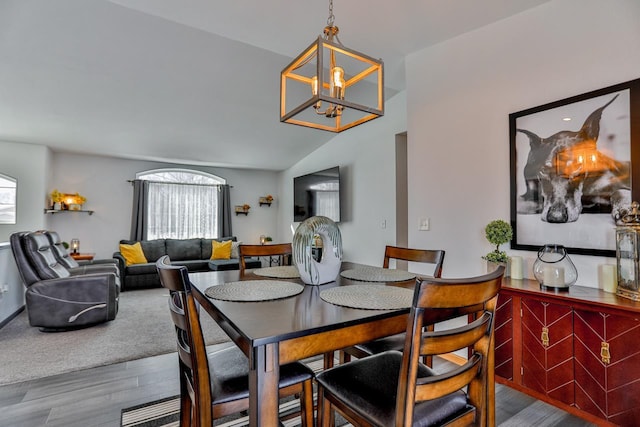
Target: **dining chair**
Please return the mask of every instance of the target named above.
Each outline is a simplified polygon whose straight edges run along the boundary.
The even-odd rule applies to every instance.
[[[406,338],[403,351],[387,351],[341,365],[317,374],[318,398],[318,426],[333,426],[335,410],[355,426],[420,426],[463,425],[486,426],[489,405],[493,400],[495,386],[493,380],[494,313],[505,267],[501,266],[490,274],[464,279],[450,279],[424,278],[417,281],[412,304],[407,323]],[[471,307],[475,316],[460,316],[466,324],[435,332],[424,332],[425,315],[434,310],[444,310],[459,313]],[[468,347],[472,348],[471,355],[463,365],[443,369],[437,372],[420,362],[420,356],[445,354]]]
[[[251,245],[240,244],[239,248],[240,266],[241,273],[243,273],[246,267],[245,262],[245,257],[275,256],[280,256],[282,261],[286,257],[291,256],[292,252],[292,247],[291,243],[283,243],[279,244]]]
[[[391,259],[433,264],[433,272],[432,277],[436,278],[440,278],[442,273],[445,251],[441,250],[415,249],[392,246],[386,246],[384,255],[383,268],[389,268]],[[352,356],[358,358],[366,357],[378,353],[390,350],[402,350],[405,339],[405,334],[403,333],[356,345],[341,350],[340,355],[340,363],[345,363],[350,361]],[[425,356],[423,362],[429,366],[432,366],[432,360],[430,356]],[[431,331],[435,330],[433,325],[427,325],[424,330]],[[327,368],[331,366],[331,361],[329,361]]]
[[[180,388],[180,426],[211,427],[213,420],[231,414],[248,410],[250,397],[248,381],[249,369],[247,358],[238,347],[234,346],[208,354],[202,332],[197,304],[192,292],[187,269],[183,266],[172,265],[169,256],[165,255],[155,262],[162,286],[169,290],[169,306],[176,333],[179,362]],[[296,362],[280,366],[280,397],[300,395],[301,421],[303,427],[312,427],[314,422],[312,382],[314,375],[312,370],[300,362]]]

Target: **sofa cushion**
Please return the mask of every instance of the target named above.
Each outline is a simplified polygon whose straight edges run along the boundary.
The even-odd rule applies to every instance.
[[[139,241],[135,243],[130,245],[126,244],[120,244],[119,247],[121,253],[125,260],[126,265],[129,266],[135,264],[145,264],[148,262],[146,258],[141,245]]]
[[[226,240],[236,241],[236,236],[229,236],[225,237],[211,239],[207,239],[205,238],[201,239],[201,250],[202,250],[200,259],[206,260],[211,259],[212,251],[212,241],[214,240],[219,242],[228,241]]]
[[[235,259],[220,259],[216,260],[209,260],[209,269],[214,271],[218,271],[237,270],[239,267],[239,261]]]
[[[157,275],[157,271],[155,263],[148,263],[144,264],[134,264],[126,267],[126,276],[132,275],[155,274]]]
[[[220,259],[231,259],[231,249],[232,243],[231,241],[219,242],[214,240],[212,243],[212,252],[211,259],[215,260]]]
[[[230,258],[235,259],[239,259],[239,246],[243,243],[241,242],[232,242],[232,244]]]
[[[207,271],[209,268],[208,266],[209,260],[184,260],[180,261],[172,262],[172,264],[186,266],[189,272]]]
[[[216,260],[209,260],[209,269],[213,271],[239,270],[239,259],[218,259]],[[261,268],[261,260],[254,258],[248,258],[245,260],[246,268]]]
[[[155,240],[141,241],[142,248],[148,261],[154,263],[161,257],[166,254],[165,239],[157,239]]]
[[[201,256],[201,238],[193,238],[191,239],[166,239],[166,254],[170,256],[171,261],[192,260],[199,260]]]

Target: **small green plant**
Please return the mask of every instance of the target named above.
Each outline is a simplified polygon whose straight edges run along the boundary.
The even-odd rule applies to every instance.
[[[509,242],[513,235],[513,231],[511,225],[507,222],[503,220],[494,220],[485,226],[485,234],[488,241],[496,246],[495,250],[482,257],[485,260],[496,263],[505,263],[509,260],[507,254],[499,249],[500,245]]]
[[[272,237],[268,236],[266,236],[264,240],[266,241],[264,242],[271,242],[273,241]]]

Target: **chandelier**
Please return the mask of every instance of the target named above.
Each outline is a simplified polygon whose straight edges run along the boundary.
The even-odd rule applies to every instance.
[[[322,35],[289,64],[281,73],[280,121],[327,131],[340,132],[384,115],[383,60],[373,58],[343,46],[338,37],[339,29],[334,25],[333,0],[329,1],[329,16]]]

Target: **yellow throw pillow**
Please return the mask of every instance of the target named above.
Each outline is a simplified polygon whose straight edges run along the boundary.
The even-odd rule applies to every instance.
[[[230,259],[232,246],[232,241],[228,240],[223,242],[219,242],[213,239],[212,244],[212,254],[211,259],[215,260],[216,259]]]
[[[134,264],[140,264],[148,262],[145,256],[141,246],[140,241],[132,245],[120,244],[119,248],[121,253],[125,259],[125,262],[127,266]]]

